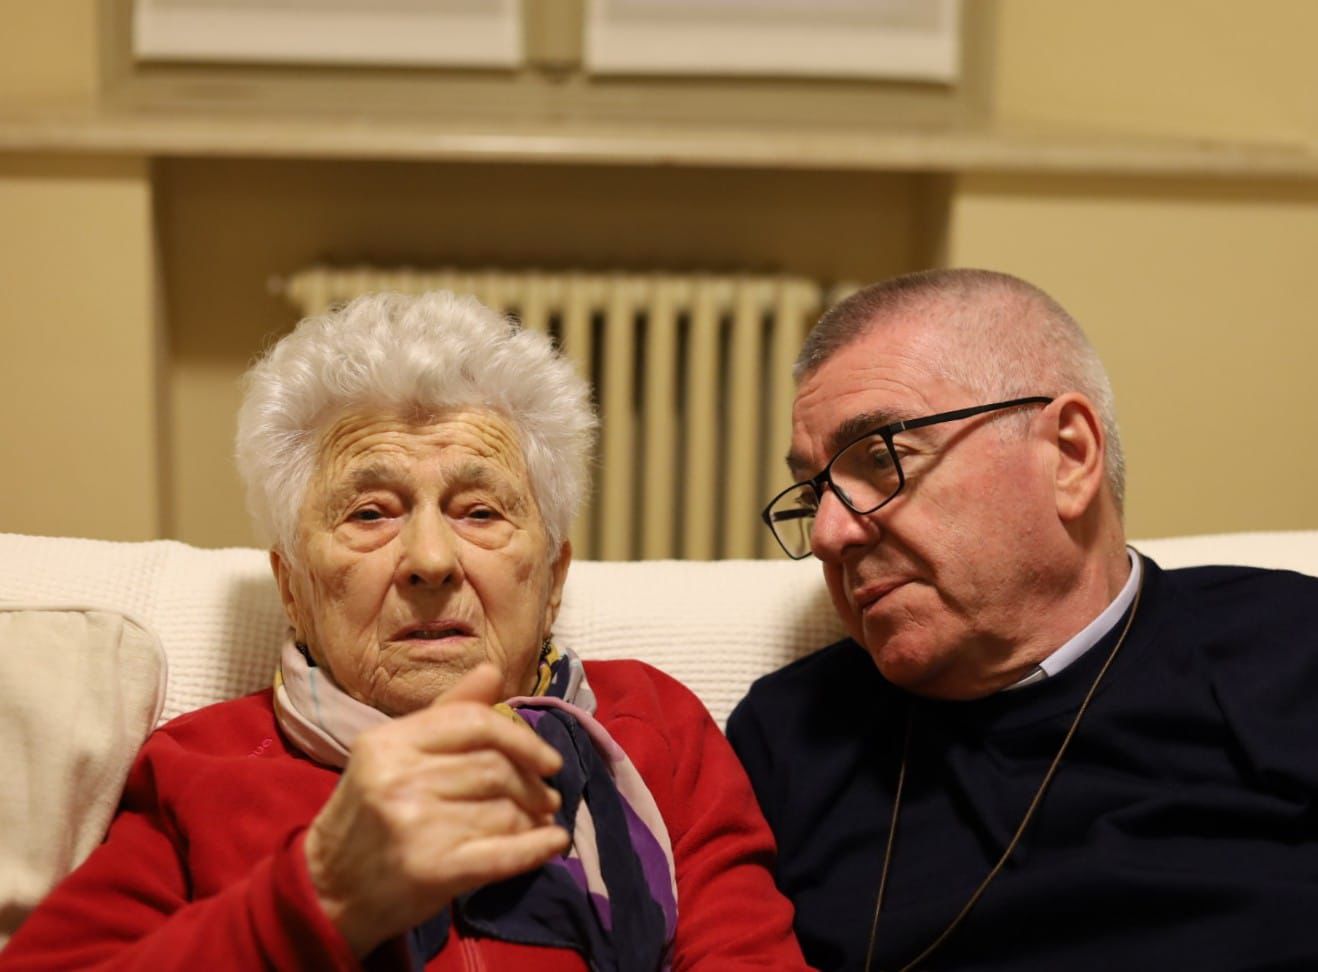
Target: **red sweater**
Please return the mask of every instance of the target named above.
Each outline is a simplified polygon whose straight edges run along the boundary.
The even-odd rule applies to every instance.
[[[103,844],[35,910],[0,956],[1,970],[133,969],[352,970],[363,968],[319,907],[302,852],[306,827],[335,787],[339,774],[291,751],[277,729],[269,690],[180,716],[151,735],[129,775],[120,809]],[[588,677],[600,703],[596,716],[628,754],[654,795],[672,839],[679,897],[673,970],[805,969],[792,929],[792,908],[776,891],[771,873],[773,844],[743,771],[722,735],[691,691],[657,670],[635,661],[586,662]],[[462,937],[455,925],[444,948],[426,970],[584,970],[585,962],[574,952]],[[367,969],[406,969],[406,952],[398,938],[370,955]]]

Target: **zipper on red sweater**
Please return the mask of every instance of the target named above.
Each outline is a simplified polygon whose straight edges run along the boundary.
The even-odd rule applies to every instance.
[[[485,972],[486,967],[476,940],[463,937],[458,938],[463,956],[463,967],[470,972]]]

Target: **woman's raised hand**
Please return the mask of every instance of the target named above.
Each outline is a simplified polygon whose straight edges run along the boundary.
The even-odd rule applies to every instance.
[[[562,757],[528,728],[495,712],[490,706],[501,700],[502,679],[496,667],[482,663],[429,706],[364,733],[355,741],[343,778],[310,827],[305,844],[308,867],[322,907],[359,956],[444,909],[458,894],[539,867],[569,846],[569,834],[552,821],[561,797],[542,780],[560,769]]]

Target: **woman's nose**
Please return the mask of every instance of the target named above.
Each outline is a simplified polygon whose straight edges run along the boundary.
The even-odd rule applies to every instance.
[[[825,562],[836,562],[844,560],[853,551],[869,545],[878,540],[879,530],[873,515],[861,515],[854,512],[839,499],[834,489],[830,488],[823,491],[811,527],[810,538],[811,550],[818,559]]]
[[[399,580],[410,587],[439,586],[461,579],[461,562],[458,538],[442,512],[434,509],[422,508],[413,511],[409,516],[401,535],[403,549],[399,567]]]

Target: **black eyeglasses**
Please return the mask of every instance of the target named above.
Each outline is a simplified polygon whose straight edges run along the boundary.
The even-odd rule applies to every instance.
[[[840,449],[817,476],[790,486],[774,497],[762,511],[762,518],[783,550],[793,559],[802,559],[811,553],[810,532],[826,485],[845,506],[858,515],[873,513],[896,497],[906,483],[892,436],[902,432],[962,419],[992,411],[1027,405],[1051,403],[1051,397],[1032,396],[934,414],[926,417],[895,422],[866,432]]]

